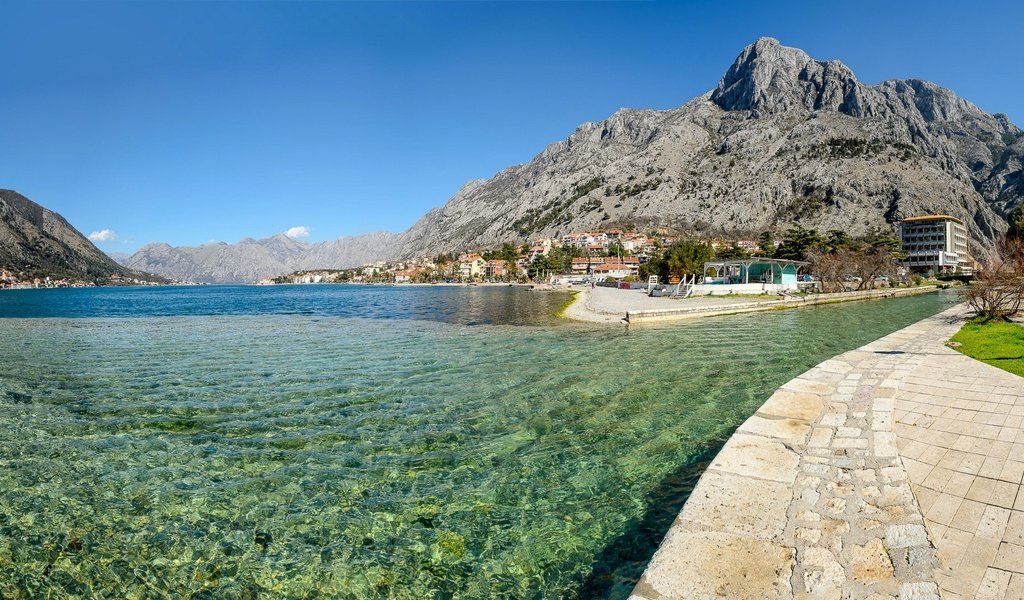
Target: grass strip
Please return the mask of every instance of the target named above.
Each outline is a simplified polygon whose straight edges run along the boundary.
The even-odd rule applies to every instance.
[[[1012,322],[992,320],[987,322],[968,321],[950,341],[960,345],[951,344],[955,349],[968,356],[1017,375],[1024,377],[1024,326]]]

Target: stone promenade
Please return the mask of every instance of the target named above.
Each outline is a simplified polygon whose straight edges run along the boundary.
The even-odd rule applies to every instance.
[[[970,359],[944,346],[967,314],[960,306],[820,364],[783,386],[731,437],[701,479],[631,596],[631,600],[690,598],[1024,598],[1024,494],[1020,490],[1024,468],[1024,379]]]

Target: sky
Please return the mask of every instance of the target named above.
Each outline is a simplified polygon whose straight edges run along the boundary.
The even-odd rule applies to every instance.
[[[287,233],[299,240],[318,241],[379,230],[404,231],[430,208],[442,205],[468,180],[489,177],[508,166],[526,162],[550,143],[566,138],[581,122],[602,120],[621,107],[671,109],[713,88],[743,47],[761,36],[772,36],[821,60],[842,59],[867,84],[893,78],[922,78],[944,85],[989,112],[1002,112],[1024,127],[1024,72],[1020,39],[1024,3],[974,1],[965,10],[963,2],[741,2],[726,2],[199,2],[2,2],[0,11],[0,188],[14,189],[62,215],[106,252],[131,252],[148,242],[192,245]]]

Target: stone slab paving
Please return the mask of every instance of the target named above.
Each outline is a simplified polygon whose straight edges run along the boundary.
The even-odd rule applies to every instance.
[[[940,568],[936,578],[944,598],[1024,598],[1024,493],[1020,492],[1024,470],[1024,379],[939,346],[931,349],[921,364],[906,376],[896,392],[894,410],[894,433],[912,488],[925,517],[927,529],[938,550]]]
[[[1018,494],[1024,466],[1020,411],[1024,404],[1024,380],[965,357],[942,345],[959,327],[966,311],[956,307],[816,366],[783,386],[733,435],[703,475],[632,594],[631,600],[690,598],[860,598],[935,599],[941,597],[1024,598],[1020,571],[1024,561],[1024,498]]]

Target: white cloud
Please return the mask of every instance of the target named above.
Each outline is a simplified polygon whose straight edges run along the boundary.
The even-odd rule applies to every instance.
[[[109,229],[104,229],[92,232],[88,237],[89,240],[96,242],[107,242],[116,240],[117,236],[115,232]]]
[[[310,236],[310,229],[305,226],[296,226],[288,229],[285,233],[286,236],[292,238],[302,238]]]

